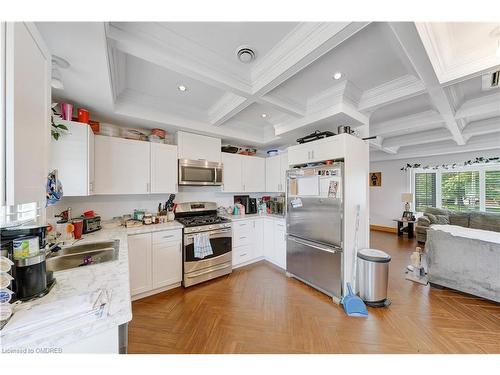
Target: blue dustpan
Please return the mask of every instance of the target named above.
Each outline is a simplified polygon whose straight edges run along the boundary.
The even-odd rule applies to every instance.
[[[350,283],[347,283],[348,293],[347,295],[343,297],[342,302],[345,311],[348,316],[359,317],[368,317],[368,312],[366,306],[362,299],[354,294],[351,287]]]

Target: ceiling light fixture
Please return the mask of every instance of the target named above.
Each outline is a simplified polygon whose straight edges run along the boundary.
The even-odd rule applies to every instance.
[[[267,114],[266,113],[262,113],[261,116],[262,118],[266,118],[267,116]]]
[[[187,87],[183,85],[179,85],[178,88],[179,91],[184,92],[187,90]]]
[[[338,72],[334,73],[333,77],[335,80],[339,80],[342,76],[342,73]]]

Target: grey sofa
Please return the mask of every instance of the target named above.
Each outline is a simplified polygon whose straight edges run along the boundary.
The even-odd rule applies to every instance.
[[[466,233],[460,235],[456,233],[452,234],[445,230],[451,226],[433,226],[427,233],[427,241],[425,245],[428,278],[431,285],[449,288],[495,301],[500,303],[500,233],[496,236],[490,236],[489,240],[482,235],[477,237]]]
[[[417,241],[422,243],[426,242],[428,228],[433,224],[456,225],[469,228],[486,230],[500,232],[500,214],[496,213],[476,212],[461,212],[441,209],[430,207],[426,207],[422,216],[418,218],[415,228]]]

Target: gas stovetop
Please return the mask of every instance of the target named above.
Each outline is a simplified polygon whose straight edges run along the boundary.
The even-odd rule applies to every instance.
[[[229,228],[231,227],[231,223],[229,219],[215,215],[202,215],[198,216],[182,217],[175,219],[185,226],[184,233],[191,233]]]

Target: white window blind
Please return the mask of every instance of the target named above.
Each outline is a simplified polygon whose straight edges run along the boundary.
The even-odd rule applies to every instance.
[[[479,171],[464,171],[462,172],[442,172],[441,177],[441,208],[459,211],[480,211],[480,192]]]
[[[423,212],[426,207],[436,207],[436,173],[415,173],[415,184],[414,188],[415,206],[415,210],[418,212]]]
[[[7,227],[16,226],[32,222],[36,222],[38,217],[40,216],[40,208],[36,202],[32,202],[34,203],[21,204],[14,206],[2,206],[0,209],[0,227]]]
[[[488,212],[500,212],[500,170],[485,171],[485,210]]]

